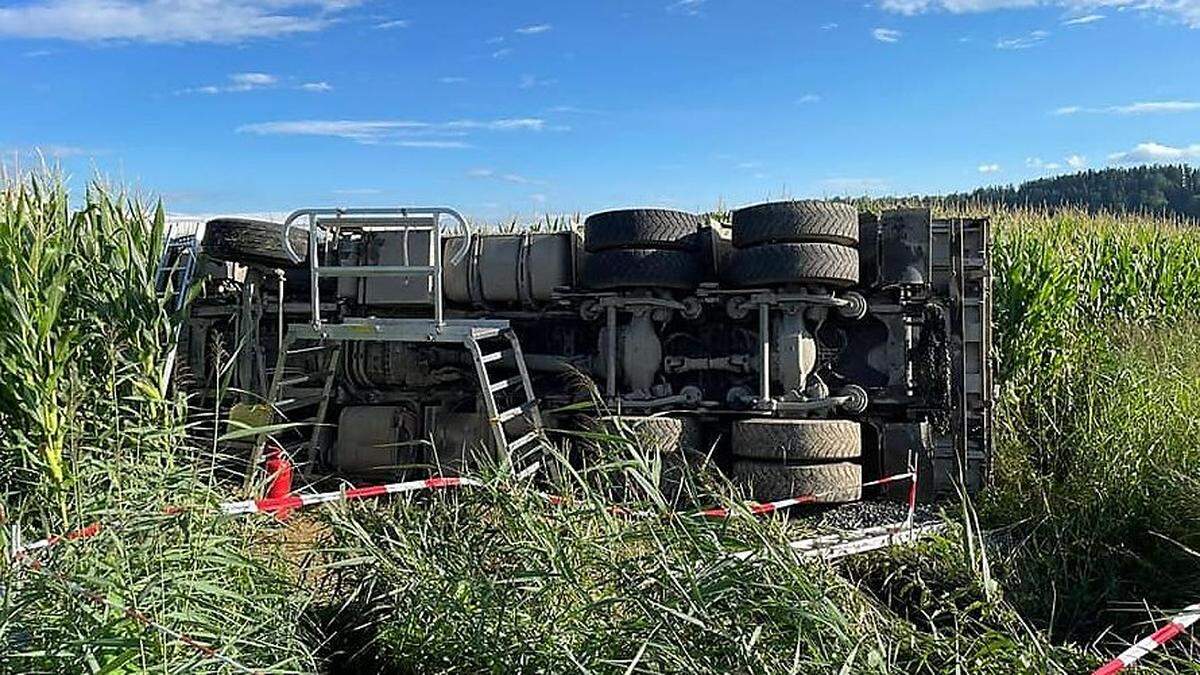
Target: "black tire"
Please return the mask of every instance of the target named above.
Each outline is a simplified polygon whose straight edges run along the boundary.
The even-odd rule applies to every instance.
[[[749,488],[752,498],[761,503],[809,495],[814,503],[843,503],[861,500],[862,490],[862,472],[861,465],[847,462],[805,466],[789,466],[777,463],[748,460],[736,460],[733,466],[733,474],[736,481]]]
[[[582,276],[584,287],[600,290],[643,287],[653,287],[686,290],[695,289],[701,278],[701,265],[696,256],[689,252],[645,249],[612,250],[591,254],[585,259]]]
[[[764,203],[736,210],[732,214],[733,244],[740,248],[767,243],[829,243],[855,247],[859,241],[859,225],[857,208],[850,204],[811,200]]]
[[[629,209],[603,212],[591,215],[585,221],[585,251],[590,252],[625,249],[638,249],[695,250],[698,246],[697,234],[704,222],[700,216],[685,212],[662,209]]]
[[[291,259],[284,249],[282,239],[282,224],[266,221],[235,218],[219,218],[206,222],[203,243],[204,251],[212,258],[250,265],[263,265],[271,267],[291,268],[299,264]],[[290,238],[293,249],[300,255],[302,261],[306,258],[308,241],[307,232],[301,228],[293,228]]]
[[[861,424],[847,420],[750,419],[737,422],[733,425],[731,442],[733,455],[745,458],[777,461],[785,463],[817,462],[856,459],[862,456]]]
[[[859,274],[858,250],[845,246],[823,243],[786,243],[782,244],[766,244],[735,250],[730,257],[729,264],[725,272],[725,280],[734,287],[746,287],[788,285],[817,285],[839,287],[852,286],[858,282]]]
[[[681,455],[702,450],[702,438],[700,425],[691,419],[656,416],[607,416],[596,419],[597,429],[602,433],[629,438],[638,444],[643,450],[652,451],[665,455]]]

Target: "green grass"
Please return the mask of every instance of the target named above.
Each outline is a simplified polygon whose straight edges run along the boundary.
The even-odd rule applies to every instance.
[[[1128,611],[1130,606],[1176,608],[1200,598],[1200,560],[1157,534],[1194,548],[1200,541],[1200,323],[1200,230],[1170,222],[1130,216],[1091,216],[1069,211],[1050,216],[1029,210],[1000,216],[997,241],[997,315],[1001,338],[1002,401],[998,410],[998,484],[984,503],[985,521],[997,527],[1021,521],[998,562],[1013,599],[1030,619],[1057,638],[1089,640],[1112,624],[1126,640],[1145,632],[1146,611]]]
[[[317,510],[316,558],[300,576],[278,542],[278,524],[213,517],[210,508],[231,491],[213,479],[215,460],[189,442],[184,403],[156,389],[170,321],[151,290],[162,234],[162,212],[96,186],[74,207],[60,181],[36,178],[5,182],[0,200],[0,501],[5,546],[14,525],[26,540],[102,519],[122,527],[42,553],[43,569],[0,562],[0,672],[230,672],[230,668],[121,613],[127,606],[207,643],[254,671],[441,672],[568,670],[611,672],[1083,672],[1149,628],[1137,623],[1200,598],[1200,561],[1179,545],[1200,548],[1200,452],[1200,242],[1195,231],[1149,218],[995,210],[997,311],[1003,392],[998,413],[997,487],[976,505],[988,536],[988,568],[957,527],[922,545],[830,565],[798,562],[784,545],[798,525],[746,517],[720,522],[666,516],[666,505],[645,490],[659,478],[635,447],[610,439],[604,473],[616,474],[641,507],[664,515],[638,519],[609,514],[594,476],[561,486],[575,498],[567,508],[549,505],[514,478],[496,471],[484,489]],[[1188,670],[1186,648],[1150,660],[1158,673]],[[66,579],[107,598],[103,608],[70,591]],[[189,508],[181,517],[160,514],[167,503]],[[737,550],[761,551],[747,562],[724,554]]]
[[[326,623],[350,643],[339,645],[359,657],[346,670],[388,668],[390,672],[698,672],[1011,673],[1045,668],[1052,672],[1075,672],[1090,661],[1081,651],[1054,647],[1027,629],[1004,602],[987,598],[967,566],[965,551],[953,540],[938,540],[895,560],[878,555],[843,574],[822,563],[799,563],[786,545],[790,533],[778,522],[739,518],[722,523],[687,517],[628,518],[607,512],[604,498],[580,487],[570,508],[553,506],[513,481],[500,478],[486,490],[397,503],[386,509],[327,510],[336,543],[327,552],[344,592]],[[957,575],[947,589],[926,584],[921,565]],[[745,562],[727,554],[749,550],[760,554]],[[897,600],[901,595],[919,597],[913,607]],[[363,626],[359,635],[346,633],[354,625]]]
[[[82,204],[72,206],[62,182],[51,176],[6,183],[0,193],[0,375],[0,544],[7,550],[15,533],[27,542],[99,521],[113,526],[97,537],[64,544],[36,555],[41,567],[4,557],[0,564],[0,672],[215,672],[225,670],[218,662],[129,616],[128,608],[206,643],[255,670],[309,670],[314,666],[310,647],[301,640],[304,595],[290,585],[279,556],[262,543],[264,523],[216,518],[212,510],[221,493],[208,477],[212,459],[186,444],[183,400],[164,398],[157,386],[169,321],[152,290],[163,234],[162,209],[152,210],[100,186],[92,186]],[[161,510],[168,504],[188,509],[182,516],[165,516]],[[72,583],[105,599],[100,605],[73,589]]]

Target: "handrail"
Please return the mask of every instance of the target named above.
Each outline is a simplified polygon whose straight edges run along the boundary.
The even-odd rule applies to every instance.
[[[348,276],[365,277],[418,275],[431,277],[433,281],[434,320],[438,330],[444,325],[443,270],[443,236],[441,220],[444,215],[456,220],[463,233],[463,244],[451,259],[452,264],[459,265],[469,251],[471,240],[470,226],[462,215],[454,209],[446,207],[400,207],[393,208],[311,208],[294,211],[285,220],[281,229],[283,249],[293,262],[298,263],[303,260],[291,245],[290,232],[297,227],[306,227],[308,234],[308,249],[307,253],[310,275],[310,285],[312,324],[318,330],[321,326],[319,278],[322,270],[329,276]],[[403,218],[429,216],[433,218],[430,233],[433,255],[432,265],[415,266],[411,265],[393,266],[353,267],[336,271],[318,264],[317,233],[324,227],[318,216],[399,216]],[[294,222],[307,216],[307,225],[299,225]],[[407,263],[407,235],[408,227],[404,227],[406,235],[405,254]]]

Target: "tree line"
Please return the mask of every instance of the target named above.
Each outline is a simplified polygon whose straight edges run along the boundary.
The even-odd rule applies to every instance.
[[[1200,169],[1180,164],[1101,169],[1029,181],[1016,186],[1001,186],[981,188],[972,192],[949,195],[947,200],[1038,206],[1076,206],[1096,210],[1125,211],[1145,211],[1173,214],[1200,220]]]

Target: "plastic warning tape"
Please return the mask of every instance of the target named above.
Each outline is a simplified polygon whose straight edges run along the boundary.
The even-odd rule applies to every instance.
[[[427,479],[347,489],[340,491],[295,495],[280,498],[249,500],[221,504],[221,510],[224,514],[231,515],[287,511],[325,503],[356,500],[429,489],[440,489],[464,486],[478,487],[484,485],[479,481],[467,478],[453,477],[435,477]]]
[[[915,526],[908,522],[901,522],[892,524],[851,530],[788,542],[787,546],[802,558],[816,558],[830,561],[856,554],[915,542],[926,536],[943,531],[948,526],[944,523],[934,522]],[[742,560],[750,560],[763,554],[763,550],[746,550],[729,553],[730,557]]]
[[[801,495],[768,503],[752,504],[747,508],[752,515],[759,515],[766,514],[796,505],[813,503],[821,497],[840,492],[842,490],[831,490],[805,495]],[[912,480],[914,487],[916,475],[912,472],[907,472],[864,483],[862,487],[878,486],[906,480]],[[703,510],[695,515],[714,518],[727,518],[734,514],[735,510],[724,507]],[[910,489],[910,511],[914,506],[913,499],[914,491]]]
[[[1187,607],[1167,623],[1152,634],[1128,648],[1114,659],[1094,671],[1092,675],[1108,675],[1122,671],[1158,647],[1170,641],[1181,634],[1200,619],[1200,602]]]
[[[17,558],[37,550],[52,547],[64,541],[90,538],[99,534],[102,526],[98,521],[87,526],[65,534],[52,536],[24,545],[16,546],[12,551],[12,557]]]

